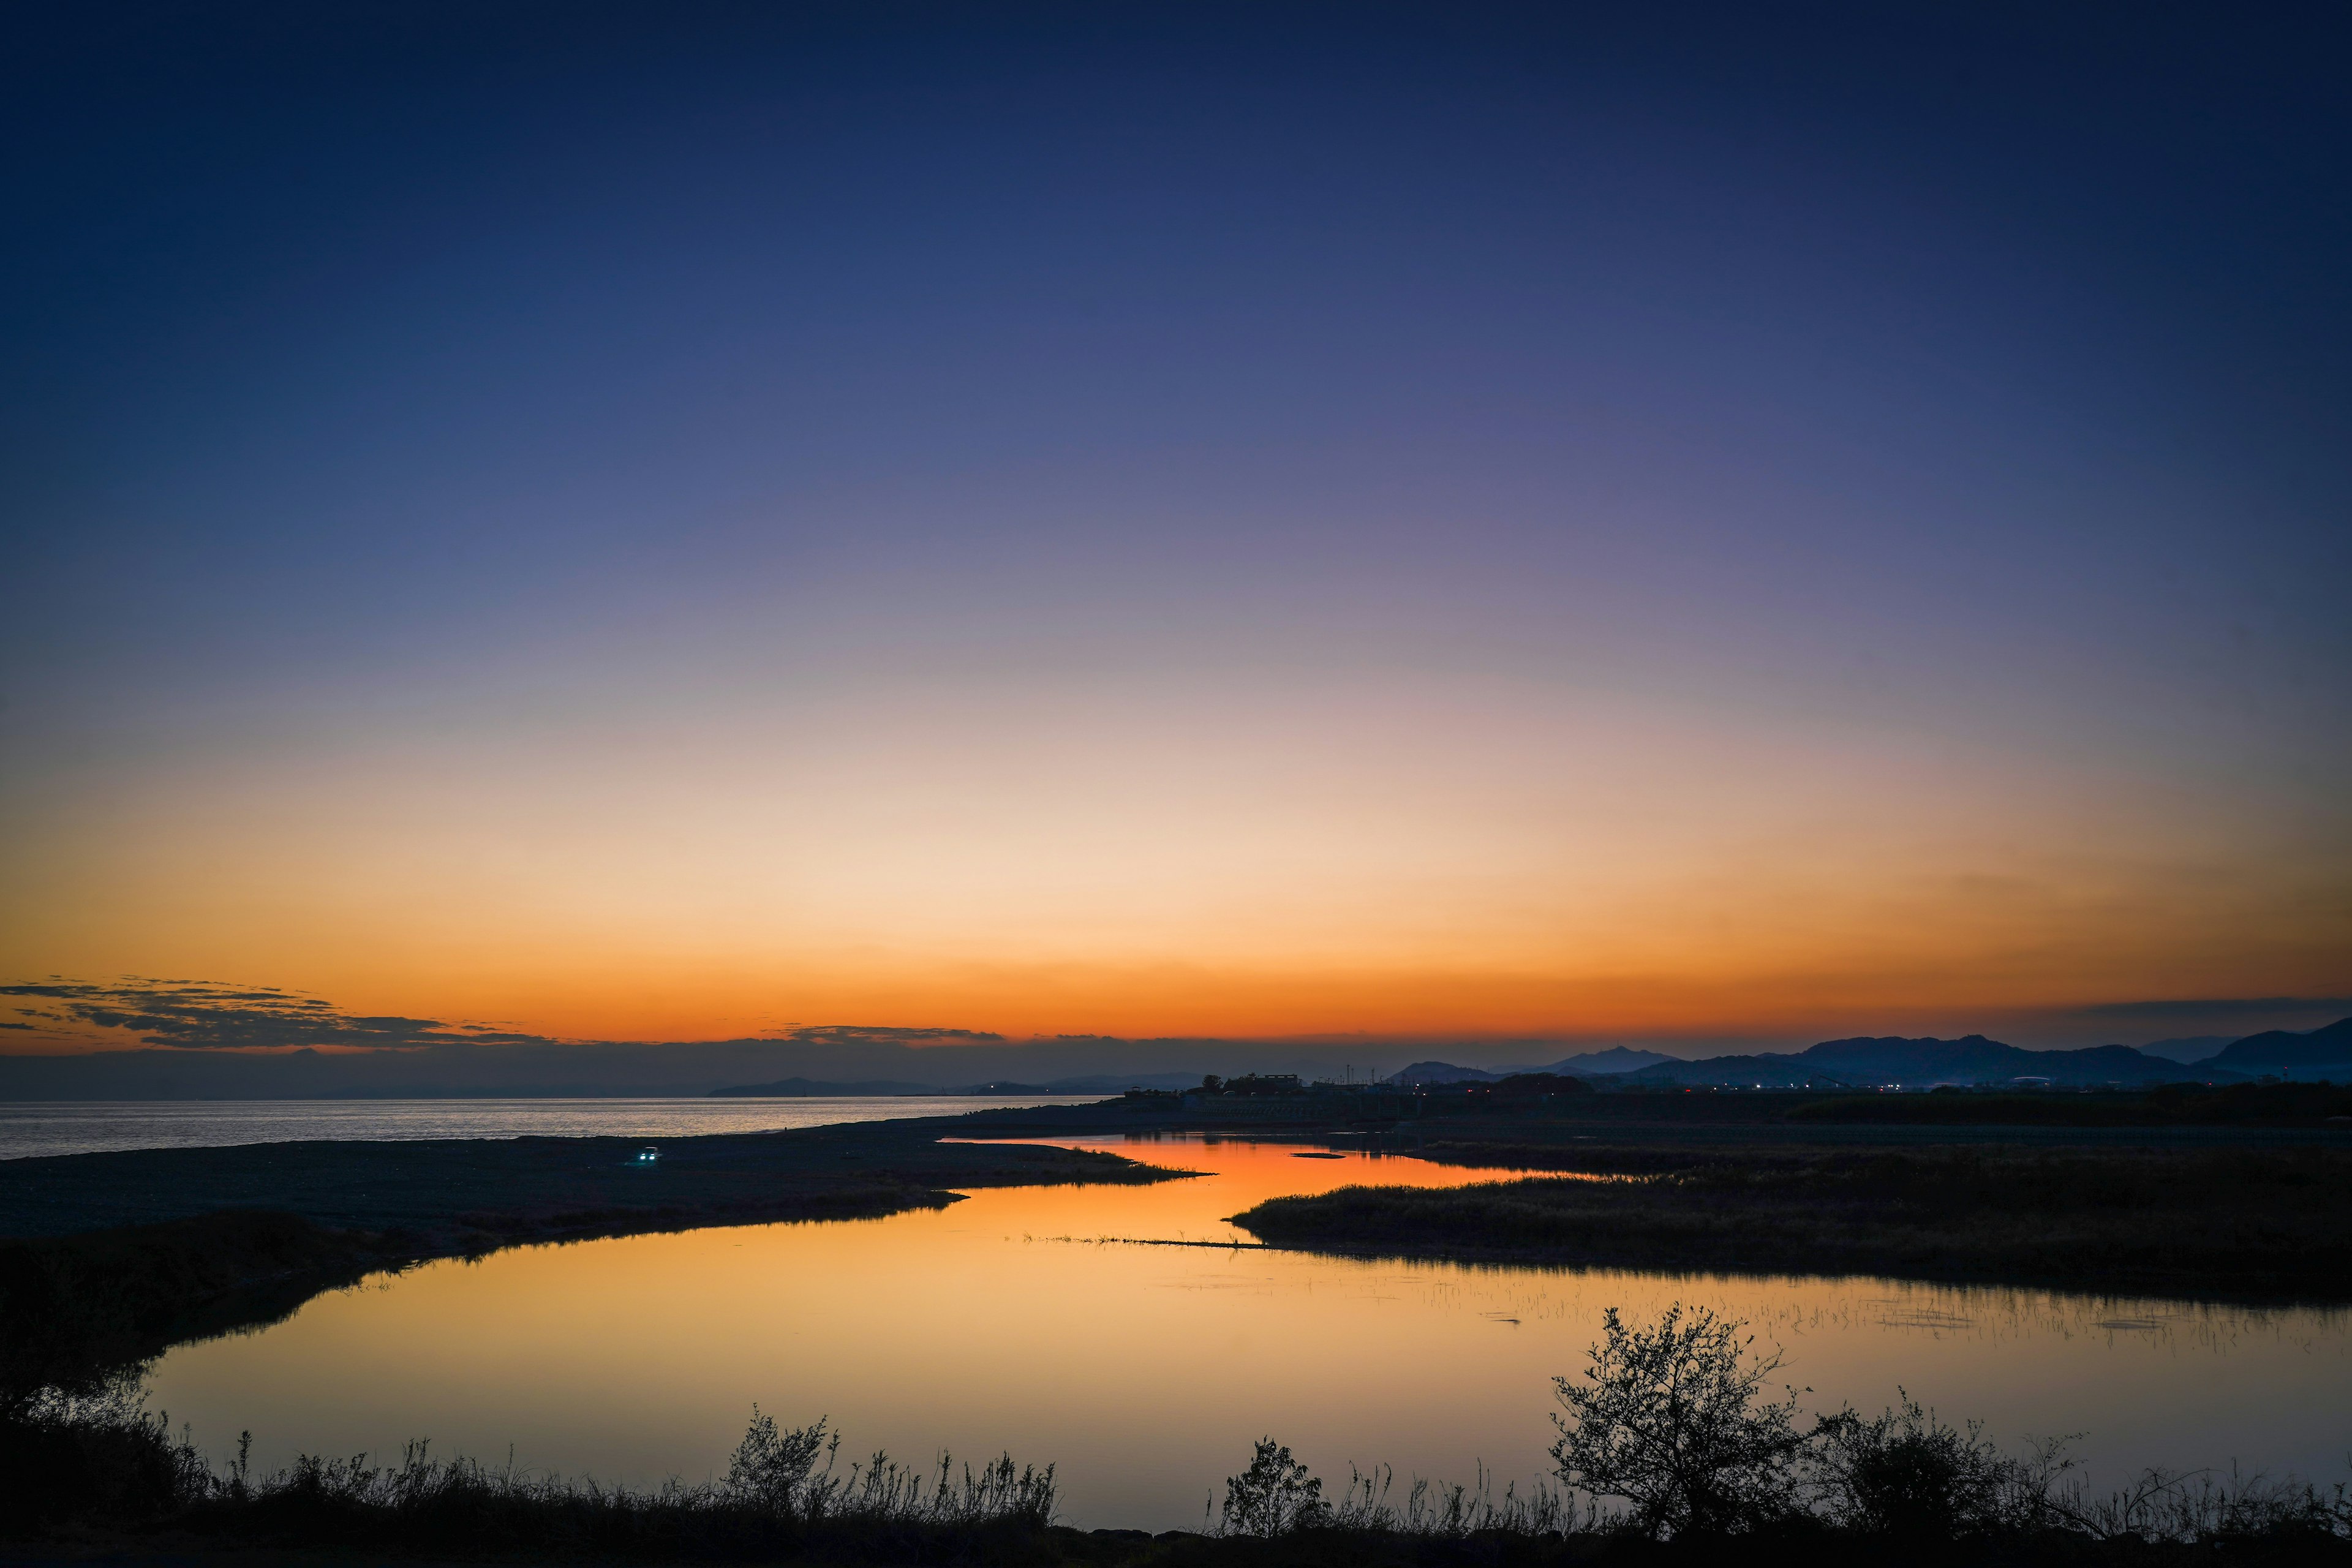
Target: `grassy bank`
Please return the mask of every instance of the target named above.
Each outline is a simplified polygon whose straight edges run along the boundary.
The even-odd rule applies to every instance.
[[[757,1416],[724,1478],[638,1490],[436,1458],[415,1444],[394,1464],[305,1457],[277,1475],[254,1476],[240,1459],[221,1469],[123,1400],[0,1415],[0,1561],[249,1563],[355,1561],[716,1562],[1000,1564],[1006,1568],[1285,1568],[1749,1563],[1788,1552],[1821,1564],[1876,1564],[1896,1551],[1911,1562],[2022,1564],[2337,1563],[2352,1560],[2352,1513],[2341,1493],[2258,1482],[2224,1486],[2157,1476],[2114,1498],[2090,1500],[2063,1485],[2063,1470],[1998,1459],[1973,1435],[1897,1426],[1889,1443],[1885,1421],[1844,1427],[1847,1456],[1767,1513],[1728,1531],[1680,1531],[1661,1541],[1625,1511],[1569,1504],[1558,1491],[1492,1496],[1415,1482],[1400,1493],[1386,1472],[1357,1477],[1334,1500],[1269,1440],[1244,1474],[1227,1479],[1225,1517],[1210,1531],[1081,1531],[1055,1524],[1056,1473],[1011,1459],[908,1468],[881,1454],[845,1467],[824,1423],[794,1431]],[[1905,1510],[1885,1510],[1890,1468]]]
[[[1691,1270],[1846,1273],[2223,1299],[2352,1299],[2352,1151],[2304,1148],[2197,1150],[1952,1148],[1850,1151],[1695,1151],[1653,1146],[1514,1146],[1484,1142],[1422,1151],[1432,1157],[1580,1173],[1580,1178],[1533,1178],[1444,1190],[1360,1187],[1263,1203],[1234,1220],[1270,1244],[1328,1251]]]
[[[665,1216],[725,1221],[883,1213],[947,1188],[1075,1181],[1153,1181],[1164,1176],[1109,1155],[1050,1148],[941,1142],[973,1131],[961,1118],[940,1118],[659,1140],[660,1159],[647,1165],[634,1159],[648,1140],[604,1137],[263,1143],[219,1148],[170,1148],[0,1161],[0,1237],[61,1236],[181,1219],[232,1208],[289,1212],[332,1230],[411,1234],[437,1247],[480,1237],[492,1245],[660,1222]]]
[[[1995,1093],[1940,1090],[1924,1094],[1844,1095],[1791,1105],[1786,1120],[1803,1123],[1953,1126],[1989,1125],[2072,1127],[2185,1126],[2315,1127],[2352,1123],[2352,1088],[2322,1083],[2280,1083],[2223,1086],[2169,1085],[2137,1093]]]
[[[0,1162],[0,1403],[43,1385],[89,1386],[181,1341],[275,1321],[313,1295],[377,1269],[530,1243],[755,1222],[872,1217],[955,1202],[954,1188],[1089,1183],[1148,1183],[1181,1176],[1106,1153],[1046,1147],[941,1143],[936,1125],[886,1124],[667,1141],[652,1168],[634,1163],[638,1140],[536,1139],[397,1143],[315,1143],[149,1151]]]
[[[329,1230],[290,1215],[232,1211],[154,1226],[121,1228],[76,1237],[0,1241],[0,1410],[48,1385],[86,1393],[102,1384],[113,1371],[144,1362],[173,1342],[274,1321],[321,1289],[347,1283],[399,1258],[383,1238]]]

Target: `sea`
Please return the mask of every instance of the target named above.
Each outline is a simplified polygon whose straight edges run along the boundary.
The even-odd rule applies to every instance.
[[[1101,1095],[946,1096],[923,1097],[656,1098],[0,1102],[0,1160],[125,1150],[320,1141],[397,1141],[589,1136],[661,1138],[777,1130],[909,1117],[952,1116],[977,1110],[1097,1101]]]

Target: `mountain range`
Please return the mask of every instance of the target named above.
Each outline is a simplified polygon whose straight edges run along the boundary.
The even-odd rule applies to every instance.
[[[2330,1077],[2338,1081],[2352,1080],[2352,1016],[2308,1032],[2267,1031],[2237,1040],[2212,1057],[2206,1065],[2250,1074],[2270,1073],[2297,1077]]]
[[[1361,1041],[1064,1038],[1023,1042],[952,1031],[814,1026],[782,1037],[685,1043],[563,1042],[530,1037],[460,1039],[428,1021],[400,1038],[400,1048],[341,1048],[383,1021],[333,1014],[323,1020],[258,1016],[244,1002],[204,1010],[179,999],[195,1035],[149,1026],[142,1048],[37,1055],[0,1051],[0,1101],[58,1100],[706,1095],[723,1087],[766,1094],[1021,1092],[1118,1093],[1129,1087],[1177,1088],[1198,1083],[1204,1073],[1295,1072],[1310,1079],[1357,1076],[1379,1047]],[[1934,1084],[2042,1077],[2060,1083],[2232,1082],[2265,1075],[2352,1082],[2352,1018],[2305,1033],[2269,1031],[2224,1041],[2171,1040],[2137,1050],[2113,1045],[2084,1051],[2026,1051],[1976,1036],[1958,1040],[1860,1039],[1825,1042],[1804,1050],[1685,1061],[1623,1046],[1524,1066],[1528,1041],[1433,1047],[1391,1081],[1488,1080],[1517,1071],[1548,1071],[1612,1082]],[[165,1010],[156,997],[108,993],[91,1005],[143,1017]],[[47,1004],[52,987],[15,987]],[[317,1037],[326,1048],[285,1048]],[[1482,1065],[1443,1060],[1436,1049]]]
[[[709,1096],[759,1098],[947,1096],[951,1095],[1118,1094],[1134,1088],[1166,1089],[1188,1089],[1198,1085],[1202,1075],[1178,1072],[1128,1075],[1091,1075],[1057,1079],[1044,1083],[1013,1080],[997,1080],[949,1087],[899,1080],[823,1080],[796,1077],[768,1083],[720,1087],[709,1090]]]
[[[1614,1047],[1602,1051],[1576,1054],[1547,1065],[1508,1066],[1491,1070],[1463,1067],[1437,1060],[1415,1062],[1388,1076],[1383,1082],[1402,1086],[1497,1080],[1517,1074],[1539,1072],[1587,1078],[1626,1074],[1677,1060],[1660,1053]]]
[[[2063,1051],[2025,1049],[1973,1034],[1960,1038],[1859,1037],[1822,1042],[1796,1053],[1766,1053],[1682,1060],[1620,1048],[1565,1058],[1543,1070],[1589,1078],[1606,1077],[1622,1085],[1784,1088],[1839,1086],[1925,1088],[1946,1084],[1998,1084],[2035,1079],[2063,1086],[2145,1085],[2179,1081],[2233,1083],[2267,1076],[2352,1081],[2352,1017],[2306,1033],[2269,1031],[2232,1041],[2191,1066],[2177,1058],[2116,1044]],[[1391,1076],[1392,1084],[1430,1084],[1494,1080],[1515,1069],[1490,1071],[1426,1059]],[[2175,1041],[2175,1047],[2205,1042]]]

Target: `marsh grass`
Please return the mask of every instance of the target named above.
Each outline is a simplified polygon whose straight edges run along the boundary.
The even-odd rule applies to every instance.
[[[1619,1522],[1588,1497],[1580,1504],[1556,1488],[1538,1482],[1523,1492],[1516,1483],[1507,1483],[1499,1498],[1493,1491],[1493,1478],[1482,1466],[1473,1485],[1438,1483],[1414,1477],[1400,1492],[1392,1468],[1381,1465],[1369,1473],[1351,1468],[1350,1480],[1330,1507],[1329,1527],[1348,1531],[1461,1542],[1496,1534],[1529,1538],[1607,1535]]]
[[[905,1467],[882,1455],[845,1466],[827,1422],[792,1429],[757,1412],[723,1479],[635,1489],[435,1456],[415,1442],[392,1464],[308,1455],[273,1475],[254,1476],[245,1451],[218,1469],[161,1417],[142,1413],[127,1384],[100,1395],[35,1401],[0,1422],[0,1542],[102,1544],[128,1562],[157,1551],[178,1562],[189,1552],[363,1552],[372,1558],[642,1562],[752,1561],[1120,1568],[1266,1568],[1752,1562],[1801,1552],[1811,1564],[1883,1563],[1891,1550],[1912,1562],[2103,1564],[2352,1562],[2352,1499],[2292,1480],[2156,1473],[2111,1496],[2087,1496],[2053,1449],[2011,1460],[1909,1404],[1879,1418],[1832,1417],[1818,1471],[1792,1480],[1779,1505],[1693,1529],[1656,1531],[1604,1500],[1545,1484],[1496,1494],[1483,1469],[1474,1487],[1399,1480],[1386,1467],[1357,1473],[1330,1498],[1306,1468],[1268,1438],[1235,1479],[1244,1502],[1221,1532],[1079,1531],[1055,1525],[1055,1472],[1001,1458],[984,1466]]]
[[[1287,1447],[1265,1436],[1227,1485],[1222,1520],[1202,1532],[1076,1531],[1055,1524],[1056,1472],[1001,1457],[984,1465],[905,1466],[881,1452],[847,1465],[828,1420],[789,1427],[756,1407],[722,1478],[639,1489],[436,1456],[415,1441],[394,1463],[308,1454],[266,1477],[253,1473],[248,1435],[220,1469],[143,1405],[142,1384],[124,1373],[94,1389],[47,1389],[0,1410],[0,1542],[182,1555],[188,1550],[593,1562],[740,1561],[1003,1564],[1006,1568],[1295,1568],[1752,1561],[1802,1552],[1812,1564],[1883,1562],[2015,1563],[2352,1563],[2352,1495],[2293,1479],[2150,1471],[2125,1489],[2095,1497],[2074,1473],[2062,1440],[2015,1455],[1908,1399],[1871,1418],[1851,1409],[1800,1422],[1797,1389],[1768,1390],[1781,1363],[1735,1321],[1678,1302],[1651,1324],[1629,1324],[1612,1308],[1580,1376],[1557,1378],[1556,1481],[1496,1493],[1485,1469],[1467,1488],[1353,1470],[1335,1496]]]
[[[434,1456],[425,1441],[409,1443],[396,1463],[304,1454],[283,1470],[256,1478],[247,1461],[248,1442],[219,1470],[163,1417],[139,1411],[134,1388],[125,1384],[94,1396],[54,1396],[26,1405],[0,1424],[1,1523],[17,1540],[45,1527],[103,1525],[209,1541],[289,1548],[362,1545],[412,1552],[651,1560],[799,1558],[919,1563],[1018,1555],[1053,1523],[1056,1489],[1053,1467],[1017,1466],[1008,1454],[975,1468],[943,1454],[932,1468],[903,1465],[882,1452],[845,1466],[827,1422],[785,1429],[757,1411],[723,1480],[635,1489]]]
[[[2165,1085],[2139,1092],[1933,1092],[1923,1094],[1845,1094],[1801,1102],[1786,1111],[1787,1121],[1847,1124],[2093,1126],[2229,1125],[2324,1126],[2332,1119],[2352,1118],[2352,1086],[2320,1081],[2212,1086],[2190,1083]]]
[[[1857,1273],[2246,1299],[2352,1300],[2352,1150],[2302,1148],[2190,1150],[1934,1147],[1921,1149],[1695,1151],[1652,1147],[1472,1148],[1479,1158],[1576,1173],[1436,1189],[1353,1186],[1311,1196],[1273,1199],[1233,1218],[1275,1245],[1376,1254],[1453,1256],[1656,1268]],[[1638,1179],[1593,1182],[1594,1173]]]

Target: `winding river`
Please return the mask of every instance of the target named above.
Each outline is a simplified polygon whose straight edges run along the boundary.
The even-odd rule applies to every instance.
[[[435,1450],[635,1483],[720,1472],[754,1402],[786,1422],[832,1415],[851,1451],[1049,1460],[1059,1464],[1067,1521],[1087,1527],[1192,1528],[1260,1435],[1274,1435],[1335,1484],[1354,1466],[1466,1481],[1484,1471],[1523,1485],[1546,1472],[1552,1375],[1578,1369],[1605,1307],[1643,1316],[1677,1299],[1746,1318],[1813,1406],[1881,1408],[1902,1388],[1950,1418],[1979,1417],[2005,1444],[2070,1434],[2091,1483],[2118,1483],[2146,1466],[2229,1468],[2343,1479],[2352,1450],[2352,1314],[1920,1285],[1878,1279],[1732,1277],[1363,1261],[1230,1246],[1250,1239],[1223,1220],[1265,1197],[1364,1182],[1449,1185],[1496,1176],[1400,1156],[1304,1157],[1295,1147],[1188,1136],[1068,1140],[1203,1175],[1150,1186],[985,1190],[942,1210],[877,1220],[712,1229],[510,1250],[474,1262],[438,1262],[320,1298],[269,1329],[175,1349],[155,1369],[152,1402],[219,1458],[249,1428],[257,1465],[281,1464],[298,1450],[396,1456],[404,1439],[431,1437]]]

